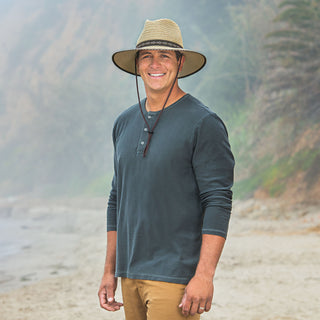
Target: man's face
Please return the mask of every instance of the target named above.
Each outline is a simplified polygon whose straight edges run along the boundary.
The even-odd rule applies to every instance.
[[[178,69],[178,62],[175,51],[171,50],[141,50],[137,62],[138,70],[144,82],[145,87],[147,93],[166,93],[171,87],[175,79]],[[182,58],[181,68],[184,60],[184,56]]]

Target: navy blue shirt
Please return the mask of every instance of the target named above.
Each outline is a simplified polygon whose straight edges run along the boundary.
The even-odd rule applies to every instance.
[[[187,94],[173,104],[165,108],[155,129],[147,154],[143,158],[143,152],[148,139],[147,129],[137,104],[123,112],[115,122],[113,132],[114,154],[114,176],[107,209],[107,231],[117,231],[117,249],[116,276],[137,279],[144,279],[186,284],[193,277],[199,258],[202,234],[210,234],[226,237],[231,210],[234,160],[229,143],[226,129],[220,118],[191,95]],[[143,112],[151,128],[155,122],[159,112],[146,112],[144,100],[142,100]]]

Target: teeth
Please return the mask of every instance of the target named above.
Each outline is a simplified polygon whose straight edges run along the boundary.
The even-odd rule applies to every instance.
[[[162,74],[149,74],[154,77],[159,77],[164,75],[164,73],[160,73]]]

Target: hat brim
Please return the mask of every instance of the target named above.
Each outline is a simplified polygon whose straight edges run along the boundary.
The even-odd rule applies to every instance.
[[[128,73],[135,75],[135,62],[136,52],[140,50],[174,50],[167,47],[159,46],[153,46],[151,47],[146,47],[139,49],[125,50],[114,53],[112,57],[112,60],[115,65],[122,70]],[[182,53],[185,57],[185,61],[182,69],[179,73],[178,78],[183,78],[191,75],[201,70],[205,66],[206,62],[206,58],[203,54],[185,49],[178,49]],[[138,72],[137,75],[141,75]],[[173,49],[176,51],[177,49]]]

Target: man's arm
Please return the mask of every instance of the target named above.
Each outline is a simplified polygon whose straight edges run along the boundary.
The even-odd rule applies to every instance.
[[[100,302],[100,306],[105,309],[109,311],[118,311],[123,304],[119,302],[116,302],[114,297],[117,286],[117,279],[115,276],[116,254],[117,231],[107,231],[107,248],[106,259],[105,263],[104,272],[98,294]]]
[[[214,289],[213,284],[213,280],[216,268],[224,246],[225,240],[223,237],[215,235],[203,234],[202,239],[202,243],[199,260],[194,277],[189,282],[185,289],[185,293],[179,306],[182,310],[183,316],[193,315],[197,313],[203,313],[204,311],[208,312],[210,310],[212,302]]]
[[[232,204],[232,193],[231,189],[233,182],[234,158],[229,144],[227,131],[225,126],[221,119],[216,115],[212,113],[203,118],[199,123],[195,133],[195,146],[192,160],[192,164],[198,186],[201,203],[204,213],[202,227],[202,244],[198,263],[195,274],[186,287],[180,306],[184,315],[199,313],[210,310],[213,297],[213,279],[220,256],[221,255],[227,234]]]

